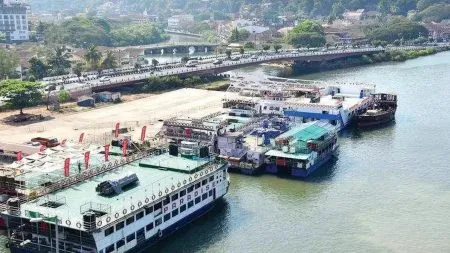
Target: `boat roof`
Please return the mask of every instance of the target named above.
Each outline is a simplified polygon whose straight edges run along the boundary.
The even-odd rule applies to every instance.
[[[166,190],[192,177],[195,171],[203,171],[210,168],[209,165],[214,164],[219,164],[210,159],[194,160],[170,155],[166,153],[163,154],[144,158],[133,162],[91,178],[82,182],[30,201],[21,205],[21,209],[23,217],[31,217],[40,214],[45,217],[53,217],[57,216],[63,226],[68,226],[65,221],[69,220],[71,224],[69,227],[74,227],[77,222],[82,222],[83,218],[82,213],[90,209],[113,214],[119,212],[121,218],[123,209],[132,205],[138,207],[138,202],[144,203],[145,198],[149,198],[153,195],[158,196],[160,191],[166,195]],[[118,195],[110,197],[98,195],[95,190],[96,186],[102,182],[112,180],[126,173],[135,173],[140,182],[134,187],[124,191]],[[55,203],[57,207],[53,208],[45,205],[50,202]]]
[[[298,153],[290,154],[292,153],[287,153],[277,150],[271,150],[265,153],[266,156],[279,157],[292,159],[297,160],[308,160],[308,159],[310,156],[310,154]]]
[[[313,140],[317,139],[326,134],[330,131],[329,130],[325,128],[318,125],[318,122],[308,122],[298,126],[294,127],[288,131],[280,135],[275,139],[278,140],[291,137],[292,137],[298,140],[305,142],[309,140]]]

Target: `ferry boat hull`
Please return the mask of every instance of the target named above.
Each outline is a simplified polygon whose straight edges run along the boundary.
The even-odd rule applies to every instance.
[[[357,127],[360,128],[367,128],[374,127],[387,124],[395,120],[395,111],[389,110],[391,111],[386,111],[379,115],[374,116],[370,116],[362,115],[358,116],[356,121],[357,123]]]
[[[323,159],[322,159],[312,166],[307,170],[303,169],[297,169],[293,168],[292,171],[291,175],[294,177],[301,178],[305,178],[312,174],[318,169],[331,160],[331,159],[334,155],[335,151],[333,151],[324,156]]]

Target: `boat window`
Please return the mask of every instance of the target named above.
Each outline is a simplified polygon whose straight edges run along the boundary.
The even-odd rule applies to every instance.
[[[209,195],[211,198],[213,191],[213,190],[209,190]]]
[[[189,188],[188,186],[187,192],[189,193],[193,191],[194,187],[195,186],[190,186]]]
[[[202,200],[203,200],[207,199],[208,195],[209,194],[205,193],[202,195]]]
[[[144,215],[144,211],[139,212],[141,213],[136,214],[136,220],[138,220],[142,218],[143,218]]]
[[[188,208],[190,208],[194,205],[193,201],[189,201],[188,204]]]
[[[171,201],[176,201],[174,200],[178,199],[178,193],[177,193],[173,195],[172,194]]]
[[[162,218],[161,217],[155,220],[155,227],[159,226],[162,222]]]
[[[117,249],[123,246],[124,246],[125,242],[125,241],[126,240],[122,239],[120,240],[116,243],[116,247]]]
[[[165,215],[164,216],[164,220],[165,222],[169,220],[170,220],[170,213],[169,213]]]
[[[136,235],[138,238],[145,235],[145,233],[144,228],[142,228],[136,232]]]
[[[116,231],[117,231],[123,228],[124,226],[124,222],[123,221],[116,224]]]
[[[154,210],[156,210],[161,209],[162,205],[161,202],[158,203],[154,205]]]
[[[114,226],[107,228],[104,232],[105,236],[107,236],[113,233],[114,231]]]
[[[126,220],[126,225],[128,225],[134,222],[134,216],[130,217],[127,219]]]
[[[103,249],[98,252],[99,253],[104,253],[104,250]]]
[[[114,244],[109,246],[105,249],[105,253],[110,253],[114,251],[115,250],[114,245]]]
[[[163,205],[166,205],[170,203],[170,198],[168,197],[163,200]]]
[[[208,182],[208,180],[206,179],[202,181],[202,184],[203,186],[207,184]]]
[[[200,182],[196,184],[195,185],[195,189],[201,188],[200,187]]]
[[[186,190],[182,190],[181,192],[180,190],[180,197],[187,195],[186,194]]]
[[[176,217],[174,216],[178,215],[178,209],[176,209],[172,211],[172,217]]]
[[[127,236],[126,238],[126,242],[128,243],[135,239],[135,234],[133,231],[133,233]]]
[[[186,204],[185,204],[181,206],[180,207],[180,213],[184,212],[186,209]]]
[[[151,231],[149,230],[153,229],[154,225],[154,223],[152,222],[146,226],[146,231]]]
[[[214,181],[214,175],[212,176],[210,176],[209,181],[210,182]]]
[[[198,197],[196,198],[195,199],[195,204],[197,204],[202,200],[200,199],[202,198]]]
[[[145,215],[148,215],[152,213],[153,211],[153,206],[148,206],[150,207],[145,207]]]

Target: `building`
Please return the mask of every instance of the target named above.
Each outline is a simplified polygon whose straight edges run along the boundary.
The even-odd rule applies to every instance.
[[[183,23],[188,22],[193,22],[194,20],[194,19],[193,15],[185,14],[187,15],[175,15],[169,18],[168,19],[168,29],[171,30],[177,30],[181,28]]]
[[[439,23],[433,22],[429,22],[431,23],[425,23],[424,25],[428,31],[429,33],[429,38],[433,39],[435,41],[450,41],[450,24],[447,24],[443,22]]]
[[[359,21],[363,19],[365,14],[365,9],[359,9],[355,11],[347,11],[343,13],[343,18],[344,20],[353,21]]]
[[[11,41],[25,41],[29,40],[30,33],[29,30],[29,23],[28,18],[30,14],[30,6],[26,4],[17,2],[5,2],[4,0],[0,0],[0,32],[5,33],[8,40]]]

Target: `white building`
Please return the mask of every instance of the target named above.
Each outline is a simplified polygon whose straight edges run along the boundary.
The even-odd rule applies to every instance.
[[[12,2],[6,3],[2,0],[0,0],[0,32],[5,33],[7,37],[10,41],[25,41],[29,40],[29,27],[28,20],[30,13],[30,9],[29,5],[24,4],[16,2]]]
[[[168,19],[168,29],[171,30],[176,30],[180,29],[183,23],[188,22],[193,22],[194,20],[194,19],[193,15],[185,14],[187,15],[175,15],[169,18]]]

